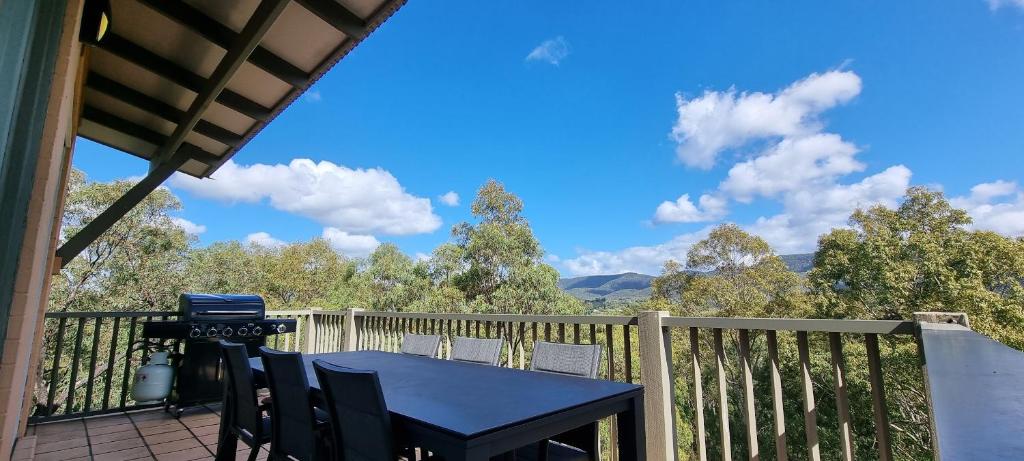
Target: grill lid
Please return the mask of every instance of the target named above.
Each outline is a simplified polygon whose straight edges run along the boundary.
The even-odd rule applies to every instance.
[[[228,294],[202,294],[184,293],[179,298],[179,307],[186,320],[237,319],[263,319],[265,315],[265,302],[260,296],[254,295]]]

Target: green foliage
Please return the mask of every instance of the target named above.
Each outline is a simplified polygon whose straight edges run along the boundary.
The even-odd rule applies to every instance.
[[[414,261],[391,242],[381,245],[365,259],[351,259],[337,253],[324,238],[272,247],[229,241],[196,248],[194,239],[173,223],[170,213],[180,209],[180,202],[166,189],[159,189],[69,264],[53,282],[51,311],[154,310],[176,310],[176,297],[183,292],[255,293],[263,296],[271,310],[362,308],[376,310],[445,312],[582,313],[582,303],[558,289],[558,271],[540,261],[543,251],[522,214],[523,202],[494,180],[482,187],[471,208],[479,223],[462,223],[453,227],[453,241],[437,247],[429,259]],[[65,236],[74,234],[133,185],[125,180],[111,183],[88,182],[76,169],[72,174],[63,228]]]
[[[847,318],[908,319],[917,311],[943,311],[968,313],[974,329],[1018,349],[1024,349],[1024,240],[1007,238],[991,232],[969,230],[970,218],[963,210],[953,208],[940,193],[920,187],[908,189],[904,202],[896,210],[879,206],[857,211],[850,218],[851,229],[837,229],[821,237],[815,259],[815,266],[808,275],[809,286],[815,297],[818,315],[824,317]]]
[[[707,238],[694,245],[688,252],[686,269],[674,261],[667,261],[660,277],[652,282],[651,307],[672,311],[674,315],[693,316],[788,317],[803,317],[810,310],[800,277],[787,269],[785,264],[762,238],[748,234],[734,224],[725,224],[713,229]]]

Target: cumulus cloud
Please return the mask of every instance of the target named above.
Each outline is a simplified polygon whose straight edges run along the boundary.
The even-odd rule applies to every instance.
[[[700,197],[697,206],[691,201],[688,194],[684,194],[675,201],[665,201],[657,207],[654,220],[658,223],[667,223],[672,222],[687,223],[713,221],[723,218],[727,211],[727,200],[721,197],[705,194]]]
[[[308,101],[313,102],[320,102],[322,99],[322,95],[320,91],[315,89],[311,89],[304,93],[303,98]]]
[[[752,225],[744,226],[746,230],[765,239],[778,254],[809,252],[815,248],[819,236],[833,229],[847,226],[849,217],[856,208],[865,208],[878,204],[890,207],[896,206],[910,184],[911,171],[903,165],[897,165],[855,183],[846,185],[833,185],[796,191],[784,198],[784,211],[776,215],[758,218]]]
[[[576,276],[633,272],[649,274],[658,274],[665,261],[671,259],[681,262],[686,261],[686,254],[691,246],[707,236],[710,231],[711,227],[707,227],[696,232],[679,235],[667,242],[658,245],[648,246],[636,246],[614,251],[579,250],[576,257],[561,260],[562,267],[571,274]]]
[[[206,232],[207,228],[205,225],[197,224],[193,222],[183,218],[177,217],[172,217],[171,220],[173,224],[183,229],[187,233],[193,235],[198,235]]]
[[[955,197],[950,199],[951,204],[956,207],[964,209],[970,214],[973,220],[972,227],[981,230],[988,230],[1011,236],[1024,236],[1024,192],[1016,182],[999,180],[994,182],[978,184],[971,189],[970,195],[963,197]]]
[[[445,205],[454,207],[460,205],[460,197],[455,191],[450,191],[438,197],[438,199],[441,203]]]
[[[815,186],[834,182],[838,177],[863,170],[865,166],[854,158],[858,151],[857,147],[842,140],[840,135],[825,133],[793,138],[786,138],[755,158],[736,164],[730,169],[727,177],[720,186],[721,190],[742,202],[748,202],[757,196],[774,197],[782,193],[800,190]]]
[[[337,251],[347,256],[358,257],[365,257],[374,251],[381,243],[372,235],[354,235],[333,227],[328,227],[323,230],[322,237]]]
[[[227,202],[259,203],[266,200],[273,208],[312,219],[322,224],[351,234],[364,235],[374,234],[407,235],[433,232],[441,226],[441,219],[433,211],[430,199],[414,196],[405,191],[396,178],[387,171],[379,168],[353,169],[326,161],[315,162],[308,159],[294,159],[288,164],[263,164],[241,165],[229,160],[209,179],[202,180],[180,174],[173,176],[170,185],[201,197]]]
[[[260,246],[268,248],[278,248],[288,245],[285,241],[272,237],[268,232],[259,232],[248,234],[245,239],[246,244]]]
[[[821,126],[818,117],[822,112],[852,99],[861,92],[861,78],[853,72],[836,70],[819,74],[815,73],[774,94],[738,92],[734,88],[724,91],[707,91],[699,97],[687,99],[681,94],[676,94],[677,118],[670,135],[678,144],[676,151],[679,159],[689,167],[709,169],[715,164],[718,154],[723,150],[739,147],[756,138],[791,136],[818,132]]]
[[[545,40],[528,54],[525,59],[527,61],[538,61],[545,62],[557,66],[570,54],[571,50],[568,42],[563,36],[559,36],[552,39]]]

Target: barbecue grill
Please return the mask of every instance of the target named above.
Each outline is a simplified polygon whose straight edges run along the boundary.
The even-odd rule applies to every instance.
[[[256,295],[209,294],[182,294],[179,298],[180,316],[178,320],[143,322],[142,338],[164,340],[180,340],[184,342],[184,351],[173,360],[176,371],[174,388],[167,402],[168,409],[173,404],[178,415],[186,407],[220,400],[223,392],[221,381],[220,356],[218,341],[222,339],[246,345],[250,356],[257,356],[259,347],[265,345],[266,336],[296,332],[296,319],[267,319],[265,315],[265,304],[262,298]]]

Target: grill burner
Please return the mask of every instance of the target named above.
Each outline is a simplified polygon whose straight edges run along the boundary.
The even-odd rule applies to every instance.
[[[148,339],[173,340],[184,340],[184,352],[173,361],[176,368],[174,390],[167,401],[167,406],[174,405],[179,416],[184,407],[221,400],[223,389],[221,381],[219,339],[245,344],[250,356],[257,356],[259,347],[265,345],[265,336],[296,332],[296,319],[265,319],[265,303],[261,297],[254,295],[202,294],[183,294],[179,297],[180,319],[172,321],[151,321],[143,323],[142,336]]]

